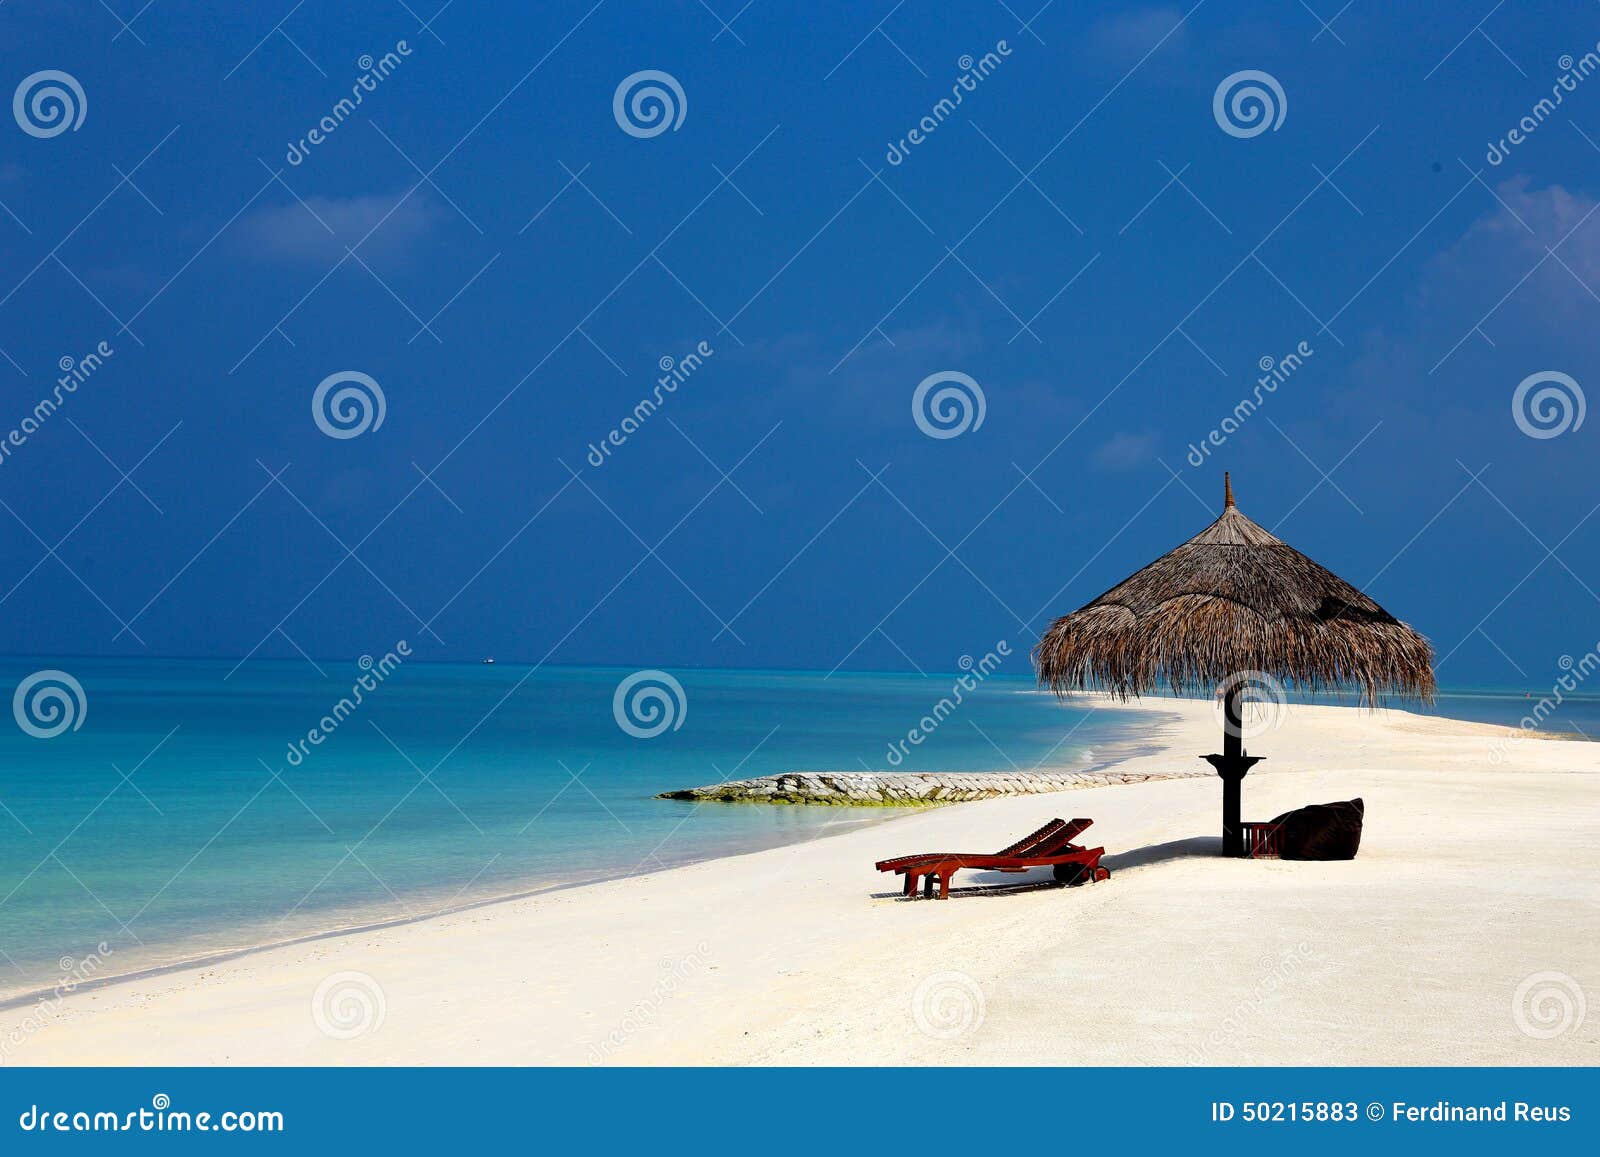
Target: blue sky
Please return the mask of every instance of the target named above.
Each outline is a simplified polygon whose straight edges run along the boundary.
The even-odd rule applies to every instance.
[[[46,69],[69,73],[84,93],[83,123],[52,136],[0,130],[0,439],[53,393],[60,363],[107,344],[114,352],[0,461],[0,651],[36,655],[354,656],[410,639],[419,657],[624,664],[948,669],[1009,639],[1018,673],[1038,631],[1209,522],[1229,468],[1244,511],[1369,593],[1435,641],[1442,682],[1545,686],[1600,637],[1594,421],[1539,439],[1513,421],[1512,394],[1529,375],[1557,372],[1591,388],[1600,344],[1600,76],[1577,81],[1552,111],[1532,111],[1600,40],[1600,5],[1514,1],[1500,6],[1228,3],[1120,5],[750,3],[473,5],[407,1],[245,8],[114,0],[0,7],[7,87]],[[345,370],[369,375],[384,395],[383,423],[353,438],[328,437],[312,418],[317,384]],[[917,384],[950,371],[979,383],[985,418],[956,438],[929,438],[912,418]],[[683,94],[681,124],[653,136],[626,132],[613,113],[618,85],[645,69],[670,74]],[[1282,123],[1252,136],[1224,131],[1212,99],[1226,76],[1266,72],[1282,91]],[[713,351],[599,467],[585,458],[655,387],[660,360]],[[1198,468],[1187,459],[1275,361],[1304,344],[1312,353]],[[396,60],[348,117],[334,113],[374,57]],[[936,106],[985,52],[996,61],[952,110]],[[930,115],[938,126],[893,165],[887,151]],[[1537,124],[1494,165],[1486,153],[1529,115]],[[337,126],[290,164],[289,149],[331,114]]]

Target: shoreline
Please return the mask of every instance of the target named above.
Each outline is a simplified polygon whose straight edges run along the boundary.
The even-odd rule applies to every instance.
[[[919,809],[772,847],[611,880],[589,880],[467,902],[445,911],[343,929],[90,981],[66,995],[45,987],[0,1002],[5,1060],[26,1064],[1013,1063],[1019,1046],[1038,1063],[1317,1063],[1597,1063],[1593,1026],[1549,1045],[1518,1030],[1508,1011],[1518,980],[1547,971],[1600,986],[1600,948],[1583,934],[1600,914],[1592,794],[1600,776],[1586,749],[1558,740],[1514,746],[1509,767],[1489,771],[1485,754],[1517,729],[1405,712],[1293,706],[1281,730],[1250,742],[1269,760],[1245,782],[1246,818],[1264,819],[1289,806],[1360,794],[1368,799],[1368,832],[1357,860],[1334,864],[1223,860],[1215,855],[1218,794],[1213,777],[1173,779]],[[998,847],[1052,813],[1096,818],[1086,842],[1105,845],[1114,880],[1070,890],[1023,878],[969,872],[950,903],[901,900],[870,863],[918,847]],[[1192,760],[1214,740],[1209,702],[1173,700],[1105,709],[1149,713],[1143,753],[1116,761],[1134,772]],[[927,1030],[915,990],[945,973],[963,976],[981,997],[975,1025],[953,1038]],[[346,1037],[318,1023],[320,994],[329,982],[354,975],[376,991],[377,1021]],[[1485,1027],[1465,1049],[1441,1050],[1422,1026],[1456,1006]],[[1515,840],[1484,840],[1505,816],[1515,817]],[[1041,883],[995,892],[995,883]]]
[[[904,806],[888,804],[838,810],[842,816],[791,838],[748,848],[715,851],[705,855],[691,855],[646,873],[624,871],[621,865],[581,879],[529,882],[525,886],[468,900],[453,900],[440,907],[423,913],[352,921],[277,939],[180,955],[176,958],[76,982],[70,991],[79,993],[156,978],[191,969],[203,969],[281,949],[423,923],[475,909],[516,902],[551,893],[591,887],[759,853],[776,848],[797,847],[840,836],[864,827],[885,825],[934,806],[951,808],[958,802]],[[1158,749],[1149,739],[1109,741],[1099,749],[1115,753],[1109,758],[1071,766],[1086,773],[1113,767],[1125,759],[1146,755]],[[35,987],[0,996],[0,1013],[61,998],[62,981],[51,985]],[[730,802],[675,799],[659,793],[651,797],[666,806],[688,804],[692,810],[704,806],[738,806]],[[1129,707],[1129,713],[1159,714],[1159,708]],[[768,806],[811,807],[823,805],[776,803]],[[959,774],[1001,775],[997,772],[968,772]],[[1169,713],[1167,722],[1175,724],[1180,717]],[[835,825],[846,830],[829,831]]]
[[[799,846],[844,834],[820,828],[799,838],[753,849],[722,852],[698,858],[690,858],[647,873],[614,872],[582,879],[559,881],[456,902],[428,912],[346,924],[279,939],[185,956],[171,961],[86,979],[72,984],[72,994],[209,967],[296,946],[420,924],[478,909],[513,903],[554,893],[592,887],[747,855],[776,848]],[[64,985],[60,983],[0,997],[0,1013],[60,998]],[[853,826],[886,824],[917,808],[882,807],[833,822]]]

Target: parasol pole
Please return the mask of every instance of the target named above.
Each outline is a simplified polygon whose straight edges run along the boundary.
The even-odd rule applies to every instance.
[[[1241,701],[1246,679],[1235,677],[1227,681],[1223,706],[1224,721],[1222,754],[1203,757],[1216,769],[1223,782],[1222,829],[1223,856],[1243,857],[1245,853],[1241,825],[1241,784],[1244,777],[1260,757],[1247,757],[1243,748]],[[1235,507],[1230,475],[1225,471],[1225,509]]]
[[[1243,855],[1241,820],[1241,782],[1249,767],[1244,761],[1240,707],[1241,684],[1236,682],[1226,692],[1224,702],[1224,737],[1222,761],[1216,765],[1223,782],[1223,855],[1237,857]]]

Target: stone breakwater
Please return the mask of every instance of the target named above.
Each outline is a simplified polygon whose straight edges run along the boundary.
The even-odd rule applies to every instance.
[[[1047,793],[1091,787],[1213,775],[1208,769],[1196,768],[1150,773],[1125,773],[1116,771],[979,773],[796,772],[723,782],[718,784],[660,793],[656,798],[702,802],[839,805],[850,806],[922,806],[974,801],[1002,796]]]

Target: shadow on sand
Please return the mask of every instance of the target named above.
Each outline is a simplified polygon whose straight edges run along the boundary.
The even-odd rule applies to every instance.
[[[1105,856],[1102,863],[1113,872],[1183,859],[1220,857],[1222,850],[1221,836],[1198,836],[1163,843]],[[993,871],[973,870],[966,878],[973,882],[964,887],[951,887],[950,898],[1015,895],[1036,891],[1067,887],[1047,877],[1042,878],[1036,873],[1046,871],[1041,869],[1019,880],[1016,876]],[[898,892],[876,892],[873,899],[913,900]]]
[[[1112,872],[1180,859],[1205,857],[1210,858],[1220,857],[1222,853],[1222,841],[1220,836],[1198,836],[1172,841],[1105,856],[1102,861]]]

